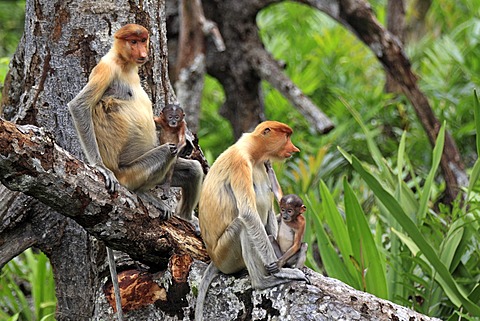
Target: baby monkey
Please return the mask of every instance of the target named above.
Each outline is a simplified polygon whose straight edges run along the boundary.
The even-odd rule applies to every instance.
[[[268,271],[274,271],[285,266],[298,268],[302,268],[306,259],[306,255],[308,244],[302,241],[305,232],[306,224],[305,218],[302,214],[306,211],[306,207],[300,197],[294,194],[289,194],[282,197],[282,191],[270,162],[265,162],[265,166],[270,180],[271,180],[273,192],[279,204],[280,209],[278,233],[275,240],[273,235],[268,235],[278,259],[279,260],[266,266]]]
[[[160,145],[167,143],[171,143],[176,145],[178,154],[186,145],[185,133],[186,129],[185,114],[183,110],[180,106],[173,104],[167,104],[163,109],[159,117],[154,117],[156,128],[160,133],[159,135]],[[172,167],[166,175],[165,180],[161,185],[163,192],[163,199],[170,197],[170,189],[174,168]]]

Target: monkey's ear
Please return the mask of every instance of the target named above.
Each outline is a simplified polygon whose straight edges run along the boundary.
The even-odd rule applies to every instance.
[[[301,213],[305,212],[307,209],[308,208],[304,205],[302,205],[301,208]]]
[[[272,130],[270,128],[265,128],[263,131],[263,135],[269,134],[268,133]]]

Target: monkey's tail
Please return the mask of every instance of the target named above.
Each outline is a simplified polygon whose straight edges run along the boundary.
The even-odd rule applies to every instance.
[[[195,321],[203,321],[203,309],[206,296],[209,286],[213,279],[218,275],[219,271],[211,261],[204,273],[202,280],[199,287],[196,304],[195,313]]]

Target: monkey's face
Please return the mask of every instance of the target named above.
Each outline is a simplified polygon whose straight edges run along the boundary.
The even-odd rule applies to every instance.
[[[130,60],[138,65],[143,65],[148,59],[148,36],[147,38],[143,37],[131,37],[131,38],[127,40],[127,46],[129,47],[130,51]]]
[[[284,195],[280,201],[280,213],[284,221],[287,222],[295,221],[298,215],[302,214],[306,211],[306,207],[303,203],[301,198],[295,194],[287,194],[289,195]]]
[[[149,40],[148,30],[142,26],[134,24],[127,24],[116,32],[114,36],[116,40],[117,38],[121,43],[120,47],[118,47],[120,56],[121,56],[125,59],[131,63],[139,65],[143,64],[148,60]]]
[[[288,222],[290,222],[294,220],[298,215],[295,210],[292,206],[287,205],[282,207],[281,206],[280,213],[283,221]]]
[[[270,140],[272,142],[266,146],[271,146],[271,150],[270,155],[272,159],[282,161],[286,159],[291,157],[293,153],[301,151],[291,142],[290,135],[283,132],[274,132]]]
[[[168,112],[166,119],[168,123],[169,127],[176,128],[183,119],[184,118],[184,114],[181,112],[170,112],[169,114]]]

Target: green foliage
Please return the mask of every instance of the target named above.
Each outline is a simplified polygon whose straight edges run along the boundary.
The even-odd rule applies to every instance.
[[[6,57],[12,55],[16,48],[23,30],[25,18],[25,0],[17,1],[13,0],[0,1],[0,57]]]
[[[424,177],[417,177],[411,167],[411,163],[406,152],[407,134],[402,135],[397,156],[398,162],[396,167],[390,166],[381,154],[372,134],[355,110],[350,110],[362,129],[367,140],[368,150],[375,165],[370,165],[341,150],[342,153],[355,170],[350,184],[345,177],[343,187],[336,185],[330,187],[332,194],[324,181],[303,191],[304,181],[310,181],[320,170],[315,166],[309,176],[300,176],[296,192],[302,193],[308,206],[306,217],[311,221],[304,240],[317,245],[309,249],[307,264],[345,282],[358,289],[364,290],[414,308],[426,314],[441,317],[451,316],[451,320],[461,317],[473,321],[480,313],[479,267],[480,259],[479,190],[480,160],[475,163],[470,179],[470,184],[464,195],[450,207],[442,205],[435,213],[431,208],[438,188],[434,178],[439,166],[445,135],[445,124],[441,129],[431,157],[432,162],[430,170]],[[473,103],[476,115],[480,115],[480,103],[475,95]],[[373,205],[368,203],[370,198],[365,190],[367,185],[374,197]],[[477,134],[480,138],[480,120],[476,118]],[[318,265],[317,255],[321,257],[322,267]],[[309,172],[303,168],[302,175]],[[369,283],[369,277],[376,281]],[[477,148],[480,153],[480,142]]]
[[[44,320],[42,321],[54,320],[55,307],[56,307],[55,289],[52,270],[47,257],[42,253],[35,253],[29,249],[6,265],[1,271],[0,284],[0,318],[2,320]]]

